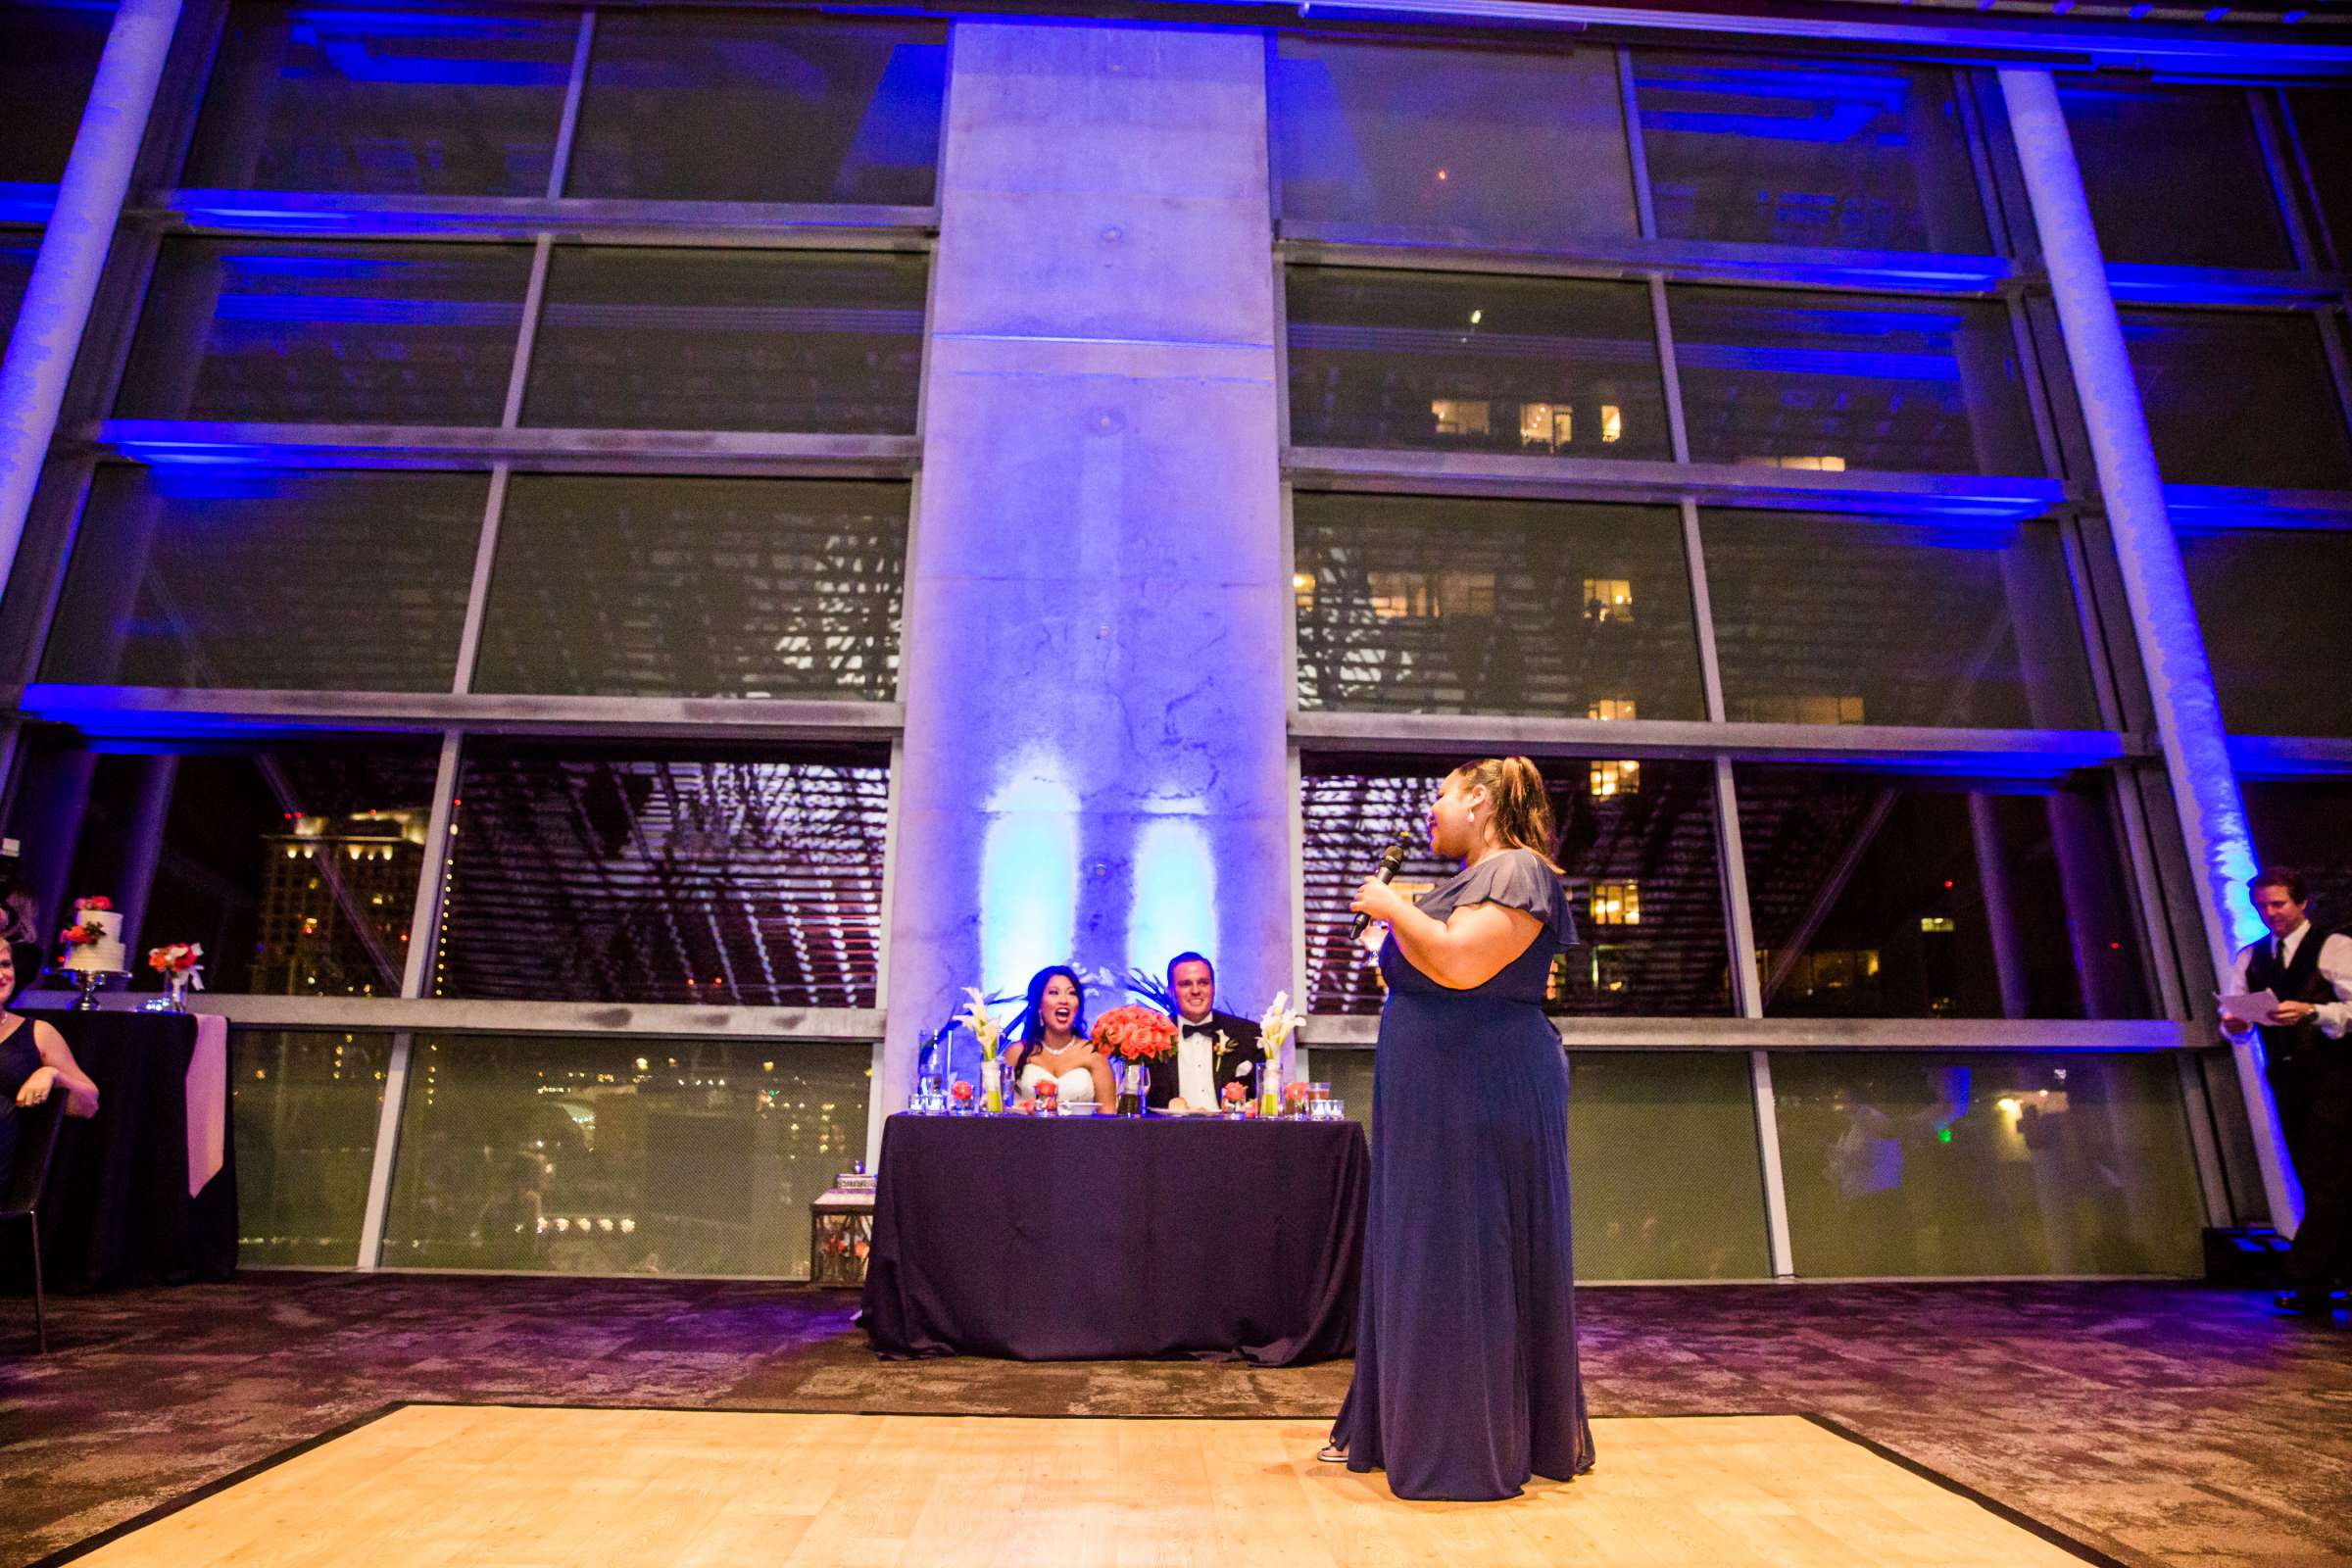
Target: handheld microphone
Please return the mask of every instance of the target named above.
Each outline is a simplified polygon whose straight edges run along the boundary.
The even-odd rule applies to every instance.
[[[1392,880],[1400,867],[1410,842],[1410,831],[1400,830],[1395,839],[1383,853],[1376,875],[1380,882],[1386,883]],[[1354,917],[1350,930],[1350,942],[1360,942],[1372,921],[1369,913],[1359,912]]]

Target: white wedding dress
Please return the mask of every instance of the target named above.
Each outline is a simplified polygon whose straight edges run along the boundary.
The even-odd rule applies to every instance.
[[[1038,1085],[1047,1082],[1055,1083],[1057,1105],[1067,1105],[1081,1103],[1092,1104],[1096,1100],[1095,1085],[1090,1069],[1082,1066],[1071,1069],[1057,1076],[1042,1065],[1033,1062],[1024,1065],[1018,1079],[1018,1092],[1022,1098],[1033,1099]]]

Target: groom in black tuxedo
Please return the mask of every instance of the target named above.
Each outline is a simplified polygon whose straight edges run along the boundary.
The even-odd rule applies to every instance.
[[[1252,1021],[1214,1010],[1215,985],[1213,965],[1201,954],[1187,952],[1170,960],[1167,970],[1168,990],[1176,1007],[1179,1038],[1176,1054],[1152,1065],[1149,1103],[1153,1110],[1205,1112],[1218,1109],[1225,1085],[1238,1082],[1253,1093],[1261,1070],[1259,1026]],[[1216,1050],[1220,1033],[1226,1049]]]

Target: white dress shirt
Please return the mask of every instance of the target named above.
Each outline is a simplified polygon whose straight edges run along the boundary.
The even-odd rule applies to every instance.
[[[1176,1095],[1194,1108],[1210,1107],[1216,1104],[1213,1048],[1213,1013],[1210,1018],[1196,1020],[1179,1019],[1179,1039],[1176,1055],[1178,1080]],[[1208,1034],[1188,1033],[1188,1025],[1196,1022],[1211,1025]]]
[[[2319,972],[2333,990],[2336,1002],[2317,1004],[2318,1023],[2325,1037],[2341,1040],[2352,1025],[2352,939],[2339,932],[2326,937],[2318,961]],[[2281,967],[2292,961],[2301,945],[2314,929],[2306,919],[2281,939],[2270,935],[2238,952],[2231,971],[2230,995],[2244,995],[2248,987],[2248,973],[2254,955],[2278,939],[2283,943],[2278,958]]]

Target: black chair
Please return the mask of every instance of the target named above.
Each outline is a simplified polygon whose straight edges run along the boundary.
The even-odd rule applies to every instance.
[[[22,1218],[28,1224],[38,1352],[46,1353],[45,1303],[37,1208],[63,1126],[69,1096],[59,1087],[39,1106],[18,1109],[18,1142],[15,1164],[4,1193],[0,1193],[0,1221]]]

